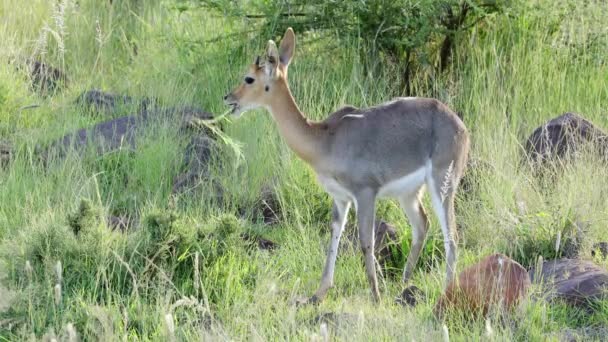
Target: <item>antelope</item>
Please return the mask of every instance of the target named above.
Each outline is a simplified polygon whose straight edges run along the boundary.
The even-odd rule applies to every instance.
[[[347,214],[352,204],[355,208],[360,244],[364,257],[366,274],[374,301],[380,301],[375,265],[374,243],[375,204],[377,198],[397,198],[412,227],[412,244],[401,279],[406,285],[411,277],[425,240],[429,224],[421,200],[426,185],[430,193],[431,201],[443,233],[447,264],[446,286],[453,279],[456,266],[456,239],[454,199],[458,183],[464,172],[469,148],[469,137],[466,127],[456,114],[440,101],[429,98],[400,98],[365,109],[347,106],[332,114],[325,121],[314,122],[307,119],[297,106],[288,84],[288,68],[295,52],[295,33],[288,27],[278,49],[272,40],[268,41],[265,57],[261,60],[259,55],[248,69],[241,83],[230,93],[224,96],[224,102],[232,107],[231,114],[238,118],[243,112],[261,107],[270,112],[283,139],[294,153],[314,169],[319,182],[333,199],[331,239],[319,287],[313,296],[300,302],[316,303],[322,300],[333,285],[333,277],[340,239],[347,220]]]

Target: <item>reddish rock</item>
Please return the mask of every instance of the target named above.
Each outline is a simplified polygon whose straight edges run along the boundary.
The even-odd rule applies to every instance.
[[[517,262],[502,254],[494,254],[463,270],[457,277],[457,282],[453,281],[449,284],[444,295],[438,301],[434,309],[435,316],[440,319],[444,317],[447,311],[452,309],[473,315],[487,315],[490,309],[497,307],[501,310],[509,310],[514,308],[525,296],[530,285],[530,280],[527,271]]]

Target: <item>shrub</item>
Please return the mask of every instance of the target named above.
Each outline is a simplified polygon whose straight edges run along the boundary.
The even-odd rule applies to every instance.
[[[504,11],[510,1],[504,0],[373,0],[366,1],[280,0],[250,1],[248,6],[243,6],[242,1],[218,0],[199,0],[198,4],[208,10],[216,10],[230,17],[249,20],[248,31],[256,23],[263,38],[280,36],[289,25],[297,32],[337,32],[341,38],[358,41],[362,53],[367,54],[371,51],[380,63],[396,63],[401,71],[401,78],[406,96],[411,92],[411,80],[413,76],[433,75],[436,69],[442,72],[448,66],[455,46],[455,39],[457,34],[474,26],[491,13]],[[431,72],[421,72],[430,67]],[[242,9],[247,7],[251,12]]]

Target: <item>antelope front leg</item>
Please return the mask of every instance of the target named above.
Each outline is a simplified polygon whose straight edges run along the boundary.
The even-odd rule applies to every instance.
[[[327,292],[333,285],[333,279],[336,259],[337,257],[340,238],[347,220],[347,216],[350,206],[350,202],[334,200],[332,218],[332,230],[331,239],[324,269],[320,285],[318,289],[315,293],[309,300],[309,302],[314,303],[320,302],[325,296]]]

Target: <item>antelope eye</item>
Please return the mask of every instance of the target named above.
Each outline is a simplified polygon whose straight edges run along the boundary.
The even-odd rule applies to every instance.
[[[255,79],[251,77],[245,77],[244,81],[246,82],[244,83],[250,84],[254,83]]]

